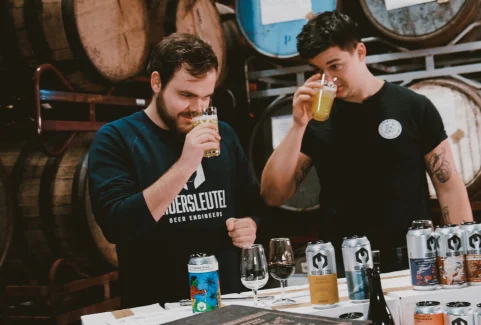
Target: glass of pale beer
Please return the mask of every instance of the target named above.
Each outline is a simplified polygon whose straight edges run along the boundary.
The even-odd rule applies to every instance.
[[[314,97],[312,104],[312,114],[314,119],[318,121],[325,121],[329,118],[333,103],[336,96],[337,88],[336,84],[332,81],[327,81],[323,73],[321,80],[317,81],[321,84],[321,87]]]
[[[218,123],[217,108],[213,106],[204,108],[201,112],[193,112],[192,114],[193,128],[203,123],[211,123],[216,125],[216,129],[218,130]],[[204,157],[208,158],[220,155],[220,148],[215,148],[213,149],[209,149],[204,152]]]

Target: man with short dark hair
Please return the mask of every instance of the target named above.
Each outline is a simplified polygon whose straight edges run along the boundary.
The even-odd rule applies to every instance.
[[[226,124],[205,123],[193,128],[191,112],[199,112],[210,104],[217,76],[217,59],[210,45],[195,36],[187,34],[174,34],[164,39],[153,51],[148,66],[153,94],[152,103],[144,110],[103,126],[98,132],[90,150],[89,161],[89,181],[93,212],[107,239],[116,244],[119,261],[119,272],[122,285],[122,307],[128,307],[173,301],[189,297],[189,283],[187,265],[190,255],[197,252],[213,253],[219,262],[221,293],[239,292],[243,289],[240,280],[240,248],[253,243],[256,237],[257,224],[251,217],[257,204],[255,187],[248,169],[247,160],[234,131]],[[204,151],[219,147],[221,155],[211,158],[203,158]]]
[[[293,125],[282,142],[276,149],[265,166],[262,177],[261,193],[269,205],[281,205],[294,193],[313,165],[316,169],[321,186],[320,201],[322,218],[321,237],[333,241],[339,254],[343,236],[367,235],[374,249],[380,249],[384,272],[407,267],[405,261],[400,261],[398,257],[406,245],[405,236],[412,221],[418,219],[431,219],[426,171],[430,174],[442,209],[445,223],[459,223],[473,220],[465,185],[456,171],[451,151],[440,115],[429,99],[405,88],[376,78],[369,70],[366,64],[366,46],[361,42],[358,24],[346,15],[335,12],[324,12],[308,22],[298,36],[298,51],[318,73],[309,78],[295,93],[293,99]],[[321,122],[312,119],[311,105],[314,96],[320,87],[318,82],[323,73],[325,78],[336,83],[337,91],[330,117],[327,121]]]

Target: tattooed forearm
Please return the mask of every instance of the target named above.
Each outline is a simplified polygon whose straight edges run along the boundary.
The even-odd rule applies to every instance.
[[[302,163],[299,169],[300,170],[297,170],[294,176],[294,177],[296,188],[297,189],[305,178],[310,169],[312,165],[312,160],[309,158]]]
[[[449,210],[448,206],[444,206],[443,208],[442,206],[442,214],[443,220],[445,225],[447,225],[451,223],[450,219]]]
[[[435,176],[439,182],[444,183],[448,181],[451,177],[452,173],[452,168],[450,164],[446,159],[445,154],[445,149],[442,149],[442,151],[438,153],[434,153],[429,160],[429,168],[428,172],[429,172],[431,176]]]

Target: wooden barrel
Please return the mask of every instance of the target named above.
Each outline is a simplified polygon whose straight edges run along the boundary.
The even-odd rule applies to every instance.
[[[439,3],[435,1],[394,9],[386,8],[385,0],[361,0],[361,5],[369,21],[381,32],[396,41],[412,43],[415,47],[421,47],[436,46],[446,44],[459,34],[465,27],[475,19],[481,4],[480,0],[450,0],[443,3]]]
[[[34,272],[35,280],[45,282],[52,263],[58,258],[65,258],[80,271],[89,275],[97,275],[111,270],[118,265],[115,246],[107,242],[95,221],[90,208],[90,200],[88,195],[87,176],[87,169],[88,149],[95,133],[81,133],[75,137],[68,150],[60,157],[49,157],[38,151],[28,151],[23,160],[23,170],[18,176],[16,203],[19,212],[15,217],[15,225],[18,232],[22,234],[21,239],[17,244],[25,247],[15,247],[22,252],[27,252],[23,255]]]
[[[471,199],[480,194],[481,186],[481,97],[477,92],[467,85],[459,81],[446,79],[433,79],[421,81],[410,86],[410,89],[425,96],[431,100],[438,110],[443,120],[448,138],[453,154],[455,164],[458,172],[466,185],[468,193]],[[429,177],[428,176],[431,197],[435,199],[436,195]]]
[[[336,10],[337,0],[320,0],[302,1],[304,7],[300,6],[301,2],[277,1],[268,1],[254,0],[244,1],[238,0],[236,3],[236,11],[238,23],[243,34],[251,46],[258,52],[266,56],[283,59],[296,57],[298,56],[297,45],[297,36],[301,31],[307,20],[315,14],[326,11],[331,11]]]
[[[254,128],[249,145],[249,163],[254,172],[258,182],[261,178],[262,172],[268,159],[277,145],[286,133],[292,122],[292,96],[280,97],[273,101],[264,112]],[[305,179],[296,192],[281,208],[289,211],[300,212],[315,210],[319,208],[319,199],[320,187],[318,177],[314,167],[312,168]]]
[[[10,50],[8,57],[15,61],[15,55],[19,54],[17,63],[35,67],[42,63],[51,63],[62,71],[69,82],[80,90],[92,92],[104,91],[112,84],[132,77],[144,69],[148,54],[148,31],[147,8],[144,0],[74,0],[70,1],[54,0],[6,0],[6,10],[0,14],[2,19],[9,22],[10,26],[4,26],[3,33],[11,33],[8,43]]]
[[[224,80],[226,71],[226,49],[223,30],[219,14],[213,1],[209,0],[149,0],[150,29],[149,40],[152,46],[156,45],[161,41],[163,37],[175,32],[195,34],[210,44],[218,58],[219,64],[219,72],[217,82],[217,86]]]

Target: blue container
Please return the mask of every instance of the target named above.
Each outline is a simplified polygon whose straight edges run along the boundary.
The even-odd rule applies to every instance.
[[[261,0],[236,0],[236,13],[239,26],[244,36],[253,48],[260,53],[270,57],[279,58],[290,58],[298,56],[297,45],[297,35],[301,32],[302,28],[306,23],[307,19],[300,19],[263,25],[261,15]],[[327,11],[331,11],[336,10],[337,0],[311,0],[312,12],[315,14]],[[280,0],[266,0],[275,2]]]

